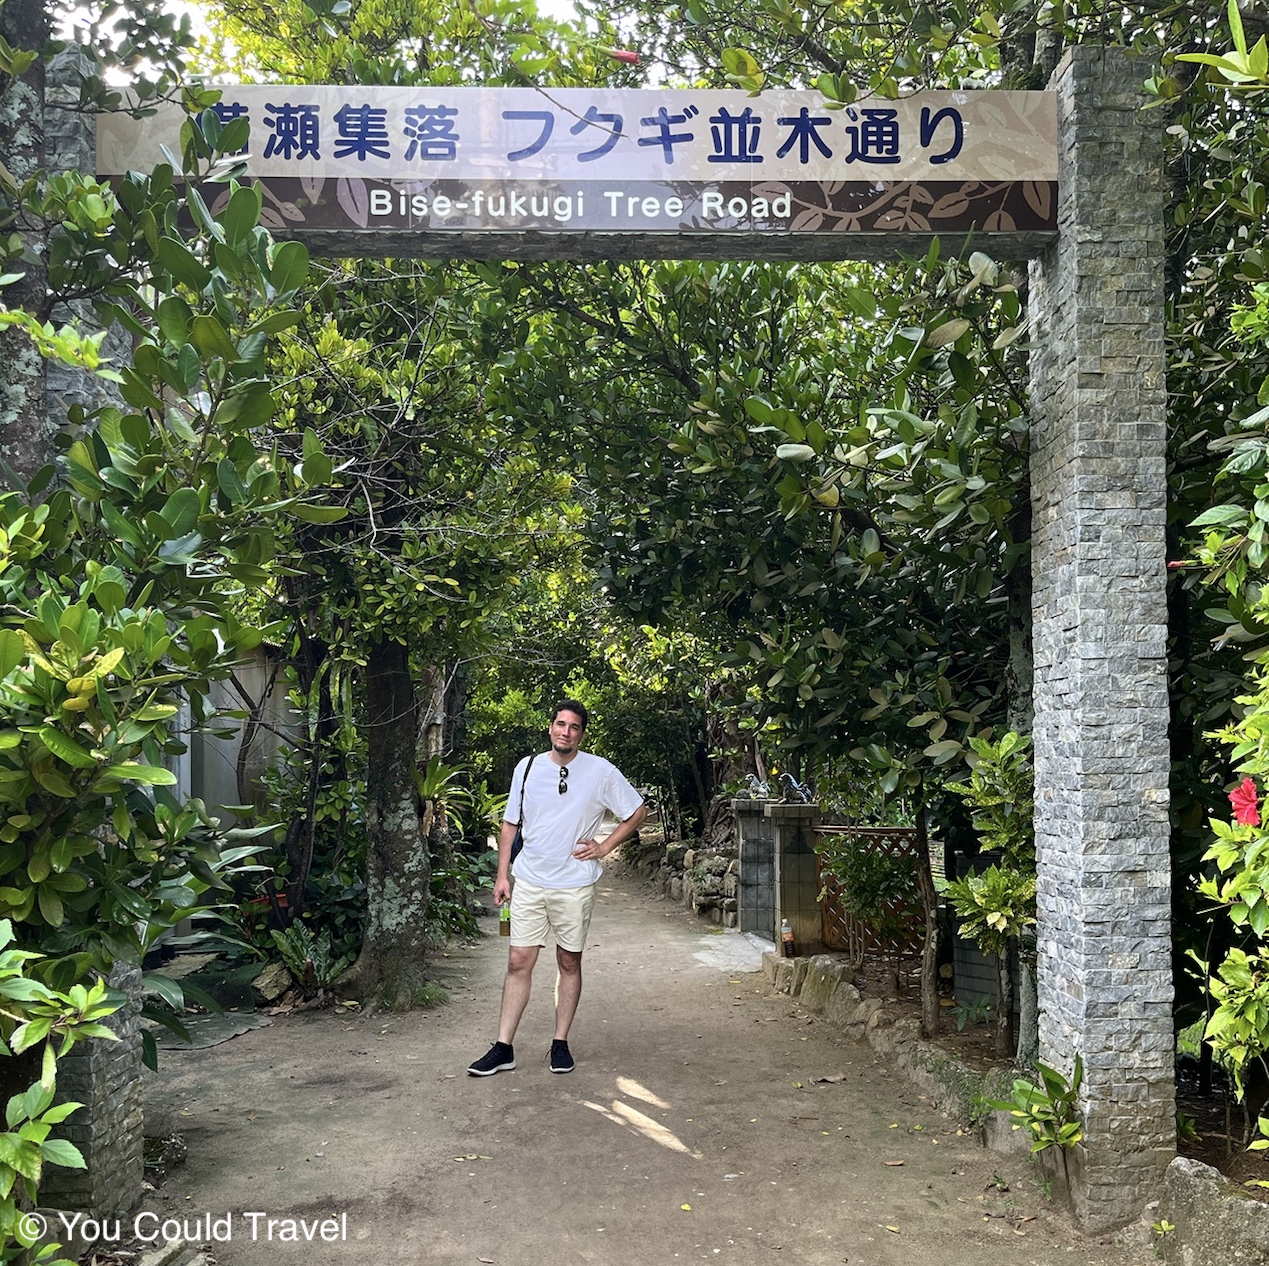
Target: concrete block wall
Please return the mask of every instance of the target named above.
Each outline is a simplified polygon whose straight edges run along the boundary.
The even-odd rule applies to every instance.
[[[731,802],[736,819],[739,856],[739,878],[737,922],[740,932],[751,932],[773,941],[777,940],[778,922],[776,918],[775,867],[775,838],[774,821],[765,814],[766,800],[736,799]]]
[[[1125,1224],[1157,1193],[1175,1149],[1168,798],[1169,773],[1164,531],[1166,506],[1163,272],[1164,256],[1162,135],[1154,115],[1142,113],[1141,66],[1118,49],[1079,47],[1058,68],[1061,209],[1058,241],[1031,263],[1032,393],[1033,622],[1041,1060],[1069,1072],[1077,1052],[1084,1058],[1082,1179],[1074,1193],[1077,1216],[1093,1230]]]
[[[793,928],[796,951],[799,955],[816,953],[824,948],[819,896],[820,888],[814,844],[815,827],[818,820],[818,807],[812,804],[792,803],[768,803],[763,811],[774,826],[776,904],[774,919],[777,941],[782,920],[787,919]]]

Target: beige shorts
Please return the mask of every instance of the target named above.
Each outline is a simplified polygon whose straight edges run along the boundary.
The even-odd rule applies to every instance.
[[[565,889],[549,889],[530,884],[524,880],[516,880],[513,887],[511,906],[511,945],[519,947],[540,947],[546,944],[549,932],[554,932],[557,947],[580,954],[584,949],[595,898],[595,885]]]

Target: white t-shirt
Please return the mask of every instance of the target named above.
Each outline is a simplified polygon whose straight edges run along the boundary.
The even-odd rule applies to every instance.
[[[603,871],[598,861],[576,859],[571,855],[580,840],[597,837],[607,810],[624,822],[642,805],[642,797],[609,760],[579,750],[568,764],[567,793],[559,794],[560,769],[545,752],[535,758],[525,786],[522,824],[520,792],[529,758],[524,756],[515,767],[505,820],[523,826],[524,846],[513,867],[514,876],[545,889],[578,888],[595,884]]]

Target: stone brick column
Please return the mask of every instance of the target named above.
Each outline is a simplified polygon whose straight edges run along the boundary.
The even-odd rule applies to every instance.
[[[141,981],[140,969],[118,966],[110,977],[111,986],[128,994],[130,1002],[104,1022],[119,1035],[120,1041],[91,1040],[79,1044],[58,1063],[58,1101],[79,1101],[85,1105],[54,1131],[78,1146],[87,1164],[84,1171],[45,1166],[39,1190],[40,1202],[47,1207],[86,1211],[98,1217],[125,1215],[140,1199],[143,1187],[142,1061],[139,1020]],[[80,49],[71,49],[57,56],[48,73],[46,125],[49,170],[91,173],[96,168],[94,116],[69,108],[78,103],[78,74],[94,70]],[[66,422],[68,406],[78,404],[90,411],[106,404],[123,404],[115,385],[80,370],[54,363],[47,366],[45,416],[40,420],[39,449],[50,452],[49,437]],[[130,342],[125,332],[116,328],[107,338],[102,349],[116,368],[130,359]],[[94,328],[92,305],[81,301],[54,311],[55,324],[76,320],[84,329]]]
[[[80,79],[97,73],[96,63],[80,48],[73,45],[55,57],[47,73],[45,124],[48,171],[92,174],[96,169],[95,114],[78,111]],[[128,409],[116,384],[81,369],[50,360],[45,367],[45,416],[40,421],[40,444],[45,455],[41,462],[52,460],[52,437],[66,424],[68,407],[78,404],[89,412],[108,405]],[[79,300],[55,308],[52,318],[55,325],[74,324],[87,334],[100,330],[91,302]],[[131,361],[131,338],[120,325],[111,329],[102,345],[103,356],[115,371]]]
[[[802,803],[767,803],[764,812],[775,828],[775,869],[776,903],[774,922],[777,937],[781,920],[788,918],[794,932],[796,953],[801,956],[823,951],[822,926],[818,897],[819,887],[813,842],[815,826],[818,820],[818,805]]]
[[[775,864],[775,824],[765,813],[767,800],[735,799],[731,802],[736,821],[739,862],[739,880],[737,912],[737,926],[741,932],[751,932],[770,940],[777,939]]]
[[[57,1102],[77,1101],[85,1105],[54,1131],[77,1146],[86,1161],[85,1170],[45,1166],[39,1188],[40,1205],[50,1208],[85,1211],[96,1217],[124,1216],[139,1202],[143,1189],[143,1123],[140,1013],[141,971],[134,967],[115,967],[109,985],[127,994],[130,1002],[103,1022],[120,1037],[118,1041],[91,1039],[78,1044],[58,1064]]]
[[[1116,50],[1079,47],[1068,55],[1053,76],[1059,99],[1060,227],[1058,240],[1030,265],[1033,333],[1031,475],[1033,519],[1036,816],[1041,1060],[1069,1073],[1077,1051],[1084,1057],[1082,1109],[1086,1132],[1071,1193],[1078,1218],[1093,1231],[1128,1223],[1161,1188],[1163,1169],[1175,1152],[1168,797],[1168,696],[1165,669],[1165,432],[1162,135],[1153,114],[1142,114],[1141,65]]]

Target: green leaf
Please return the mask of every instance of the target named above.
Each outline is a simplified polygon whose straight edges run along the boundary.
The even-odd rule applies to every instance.
[[[38,1181],[41,1165],[40,1151],[37,1145],[14,1134],[0,1133],[0,1165],[7,1165],[32,1182]]]
[[[39,731],[39,737],[46,747],[59,759],[77,768],[91,768],[97,763],[91,754],[62,731],[51,725],[43,725]]]
[[[144,978],[144,987],[146,991],[155,993],[169,1006],[176,1011],[183,1011],[185,1004],[184,993],[178,982],[157,972],[147,972]]]
[[[185,344],[193,316],[193,312],[187,303],[178,296],[169,295],[158,306],[157,315],[160,331],[168,341],[179,346]]]
[[[249,335],[258,333],[271,334],[278,333],[294,327],[301,321],[301,314],[295,309],[273,313],[249,327],[245,333]]]
[[[234,247],[248,239],[259,220],[262,207],[262,191],[257,187],[244,185],[234,190],[220,217],[227,243]]]
[[[178,489],[169,497],[161,512],[163,518],[170,526],[172,533],[176,536],[181,536],[190,532],[196,527],[201,510],[200,496],[196,489],[187,486]]]
[[[111,884],[109,890],[110,894],[124,909],[137,918],[146,919],[150,918],[154,912],[144,897],[137,892],[118,884]]]
[[[176,785],[177,780],[176,775],[171,771],[164,768],[128,762],[107,766],[102,772],[102,776],[136,783],[141,785],[168,786]]]
[[[237,358],[237,348],[218,318],[200,313],[192,322],[190,334],[191,340],[205,360],[216,356],[231,362]]]
[[[160,240],[157,251],[160,262],[177,281],[199,292],[203,291],[211,281],[211,273],[184,244],[169,237],[165,237]]]
[[[170,564],[179,565],[187,565],[198,561],[198,552],[203,542],[203,538],[199,532],[194,532],[166,541],[158,550],[158,558]]]
[[[49,766],[47,762],[41,762],[32,768],[31,773],[37,783],[45,790],[62,799],[75,800],[78,794],[77,790],[60,770]]]
[[[279,298],[285,299],[303,285],[307,277],[309,269],[309,258],[307,250],[301,243],[291,241],[282,243],[275,247],[269,279]]]
[[[336,506],[324,506],[301,502],[294,502],[288,508],[290,513],[295,517],[307,522],[319,524],[338,522],[347,516],[348,511],[346,507]]]
[[[1204,512],[1191,522],[1191,526],[1226,526],[1245,523],[1249,513],[1242,507],[1230,504],[1214,506]]]
[[[40,1147],[41,1155],[46,1163],[66,1168],[79,1169],[86,1169],[86,1163],[78,1148],[68,1140],[53,1138],[45,1141]]]
[[[876,298],[871,292],[857,287],[847,287],[846,297],[850,306],[857,314],[866,318],[875,318],[877,311]]]
[[[165,720],[176,714],[180,709],[174,704],[150,703],[131,715],[134,721],[152,721]]]
[[[26,647],[20,634],[13,629],[0,629],[0,679],[7,677],[26,659]]]
[[[330,482],[333,472],[333,466],[330,458],[324,452],[319,452],[305,456],[301,464],[300,474],[304,484],[311,487],[325,485]]]

